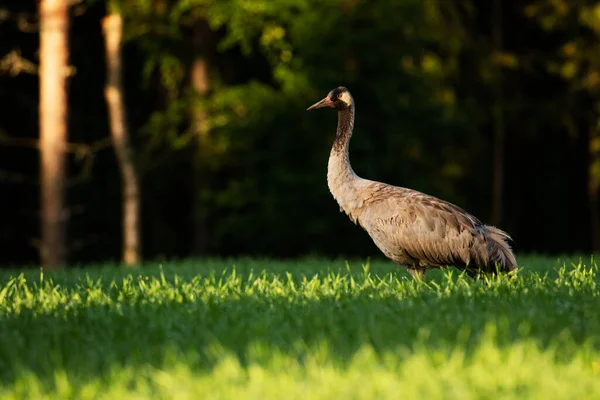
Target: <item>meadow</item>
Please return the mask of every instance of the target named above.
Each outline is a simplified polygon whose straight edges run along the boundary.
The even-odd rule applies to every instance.
[[[385,261],[307,259],[292,261],[241,259],[153,263],[131,270],[108,264],[45,274],[36,269],[0,272],[0,397],[4,399],[46,398],[81,399],[155,398],[160,399],[366,399],[370,398],[427,399],[596,399],[600,393],[600,281],[598,264],[591,258],[521,256],[519,276],[475,281],[452,270],[431,272],[423,283],[411,280],[406,272]]]

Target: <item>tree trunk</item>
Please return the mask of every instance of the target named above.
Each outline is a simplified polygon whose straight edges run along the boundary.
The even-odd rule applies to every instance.
[[[105,88],[104,92],[108,107],[111,135],[118,164],[121,172],[122,184],[122,218],[123,262],[128,265],[133,265],[141,262],[140,217],[140,199],[139,180],[133,159],[133,152],[130,145],[123,94],[121,52],[122,26],[122,16],[118,13],[111,13],[103,19],[102,24],[105,41],[107,72]]]
[[[491,221],[493,225],[499,226],[502,224],[503,214],[504,180],[504,142],[505,138],[504,101],[502,70],[502,66],[497,66],[497,78],[495,86],[495,103],[493,107],[493,124],[494,128],[493,139],[493,161],[492,216]],[[502,27],[502,0],[494,0],[492,14],[492,33],[495,51],[502,51],[503,44],[502,39],[503,34]]]
[[[40,248],[41,264],[46,268],[60,268],[66,262],[65,225],[66,220],[65,199],[65,191],[67,123],[67,89],[66,85],[68,66],[68,33],[69,25],[67,0],[41,0],[39,4],[40,20],[40,65],[39,69],[40,89],[39,115],[40,143],[41,158],[40,162],[41,208],[41,244]]]
[[[194,184],[195,197],[193,206],[194,210],[193,244],[192,251],[193,255],[200,256],[206,253],[208,237],[207,222],[207,212],[203,192],[207,186],[206,179],[207,175],[205,171],[202,158],[202,150],[208,138],[207,111],[193,102],[190,110],[192,127],[197,147],[194,152],[196,156],[193,162]],[[193,44],[195,56],[190,69],[191,85],[199,98],[205,98],[210,90],[209,63],[211,32],[206,20],[200,19],[193,24]]]

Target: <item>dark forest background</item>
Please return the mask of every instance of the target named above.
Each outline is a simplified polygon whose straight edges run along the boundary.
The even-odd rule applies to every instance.
[[[589,252],[600,248],[598,195],[600,184],[600,2],[568,0],[423,0],[143,0],[117,2],[124,19],[123,78],[127,120],[141,183],[141,233],[144,259],[243,255],[294,257],[311,254],[367,257],[379,254],[367,235],[341,214],[326,185],[327,159],[336,124],[336,113],[304,111],[338,84],[348,87],[356,100],[357,120],[351,147],[352,166],[360,176],[427,192],[455,203],[512,234],[516,252]],[[101,22],[109,9],[103,0],[70,2],[68,106],[67,247],[70,264],[120,259],[121,253],[121,177],[111,144],[104,90],[106,66]],[[39,42],[37,2],[5,0],[0,5],[0,265],[39,264],[40,215],[38,150]]]

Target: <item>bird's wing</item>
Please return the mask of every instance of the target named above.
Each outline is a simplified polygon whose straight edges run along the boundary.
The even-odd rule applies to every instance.
[[[470,248],[476,235],[482,234],[483,227],[481,222],[476,218],[457,206],[432,196],[413,190],[380,184],[373,187],[370,191],[370,197],[365,200],[359,221],[365,230],[367,230],[375,242],[388,256],[416,260],[423,266],[446,265],[460,263],[468,263],[470,259]]]

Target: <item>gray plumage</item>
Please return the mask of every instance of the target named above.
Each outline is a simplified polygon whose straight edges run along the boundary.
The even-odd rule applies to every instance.
[[[330,92],[327,97],[307,109],[330,107],[338,110],[338,127],[329,158],[327,180],[330,191],[340,207],[354,223],[358,224],[366,231],[383,254],[400,266],[405,266],[413,277],[423,277],[427,269],[454,266],[464,270],[472,277],[480,273],[510,272],[517,268],[517,262],[508,242],[510,238],[508,234],[494,227],[482,224],[477,218],[455,205],[418,191],[361,178],[354,173],[349,160],[349,143],[353,132],[355,108],[353,99],[346,87],[338,87]]]

